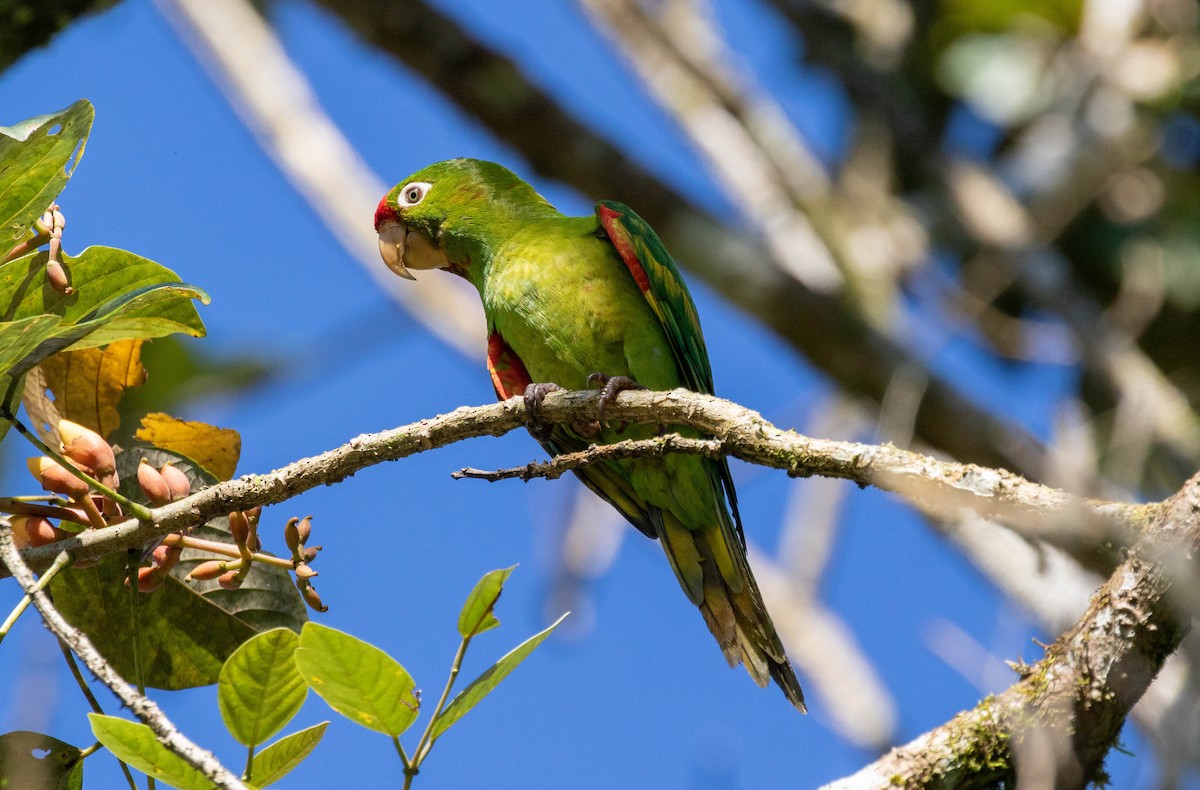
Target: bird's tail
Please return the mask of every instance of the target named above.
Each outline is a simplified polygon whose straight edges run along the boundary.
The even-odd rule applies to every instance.
[[[807,711],[802,690],[763,602],[741,543],[727,514],[715,526],[700,530],[689,529],[670,513],[663,513],[655,520],[658,536],[684,590],[698,607],[730,666],[742,663],[759,687],[765,687],[773,679],[792,704],[803,713]]]

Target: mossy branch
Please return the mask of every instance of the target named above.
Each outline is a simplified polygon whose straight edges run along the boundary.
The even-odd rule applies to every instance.
[[[1200,580],[1195,561],[1200,552],[1200,473],[1159,508],[1145,535],[1092,598],[1085,616],[1047,648],[1043,659],[1034,665],[1018,667],[1023,678],[1012,687],[898,748],[851,776],[828,785],[828,790],[907,787],[994,787],[1017,776],[1032,785],[1071,788],[1104,785],[1103,760],[1116,741],[1128,713],[1189,630]]]

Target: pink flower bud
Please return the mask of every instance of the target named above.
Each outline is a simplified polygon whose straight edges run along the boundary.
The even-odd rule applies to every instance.
[[[187,476],[180,470],[172,464],[168,463],[161,468],[161,473],[171,492],[171,500],[173,501],[185,498],[191,492],[191,483]]]
[[[137,477],[140,488],[150,502],[157,507],[171,502],[171,490],[161,472],[156,469],[143,457],[138,464]]]
[[[27,460],[27,465],[31,472],[45,490],[75,499],[86,496],[89,490],[88,485],[45,455]]]
[[[115,466],[115,457],[112,447],[97,432],[68,420],[63,419],[59,421],[58,428],[63,444],[63,454],[90,475],[105,485],[113,488],[117,485]]]
[[[187,574],[186,578],[190,580],[205,581],[218,578],[224,571],[223,562],[216,560],[211,560],[200,563]]]

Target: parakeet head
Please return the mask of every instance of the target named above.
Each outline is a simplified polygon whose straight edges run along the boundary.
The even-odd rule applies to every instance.
[[[442,161],[418,171],[396,185],[378,204],[374,219],[381,256],[390,270],[407,279],[415,279],[408,270],[438,269],[467,270],[474,262],[472,254],[523,217],[553,209],[533,188],[503,166],[490,162],[466,158]]]

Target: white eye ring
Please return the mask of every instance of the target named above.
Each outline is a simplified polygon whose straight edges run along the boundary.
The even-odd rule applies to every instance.
[[[430,182],[411,182],[403,187],[398,194],[397,201],[398,206],[402,207],[413,206],[420,202],[427,194],[431,186]]]

